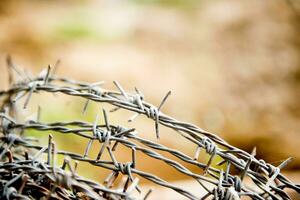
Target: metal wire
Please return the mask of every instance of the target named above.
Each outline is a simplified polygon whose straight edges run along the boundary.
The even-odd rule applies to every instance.
[[[289,158],[278,166],[274,166],[264,161],[255,158],[255,153],[248,153],[229,144],[221,138],[192,124],[179,121],[161,112],[162,107],[172,92],[167,93],[158,107],[146,102],[142,93],[137,88],[135,93],[126,92],[118,82],[114,82],[117,90],[108,90],[103,87],[103,82],[92,84],[55,76],[48,67],[35,78],[23,76],[19,69],[17,71],[22,80],[12,84],[13,77],[9,75],[10,89],[0,91],[2,101],[0,117],[2,130],[0,140],[2,142],[0,150],[0,194],[2,199],[34,199],[38,198],[71,199],[146,199],[152,191],[145,192],[145,195],[134,195],[133,190],[140,192],[144,189],[138,185],[139,178],[146,179],[160,186],[169,188],[190,199],[221,199],[228,200],[246,197],[253,199],[290,199],[286,189],[293,190],[300,194],[300,185],[294,183],[287,179],[280,171],[291,159]],[[16,119],[17,105],[21,98],[25,98],[24,109],[29,105],[32,94],[41,92],[58,93],[86,99],[83,112],[85,112],[90,101],[109,104],[117,107],[111,111],[123,109],[136,113],[128,121],[132,121],[140,115],[144,115],[155,122],[155,138],[160,139],[159,125],[173,129],[177,140],[186,140],[198,147],[192,157],[178,150],[162,145],[159,140],[151,141],[137,135],[136,130],[109,123],[107,111],[103,110],[105,124],[98,124],[96,119],[94,124],[82,121],[43,123],[39,119],[21,122]],[[207,192],[201,196],[193,192],[174,185],[151,173],[140,170],[136,166],[136,152],[165,163],[187,177],[196,180],[200,188]],[[24,130],[53,131],[65,134],[73,134],[88,140],[88,144],[84,152],[80,154],[57,149],[51,135],[49,137],[48,146],[44,147],[38,144],[33,140],[23,135]],[[102,184],[87,180],[79,176],[70,164],[71,160],[86,162],[101,169],[109,169],[111,173]],[[118,162],[114,153],[119,144],[132,151],[132,159],[127,162]],[[98,142],[101,146],[97,158],[88,156],[93,142]],[[118,188],[111,188],[119,175],[127,177],[126,183]],[[208,163],[203,163],[197,159],[202,148],[209,157]],[[59,167],[56,163],[56,155],[66,155],[63,166]],[[201,169],[201,173],[189,170],[184,164],[189,164]],[[101,159],[105,150],[110,155],[111,161]],[[8,56],[8,69],[17,70]],[[216,167],[212,165],[217,157],[219,161]],[[47,154],[47,161],[42,159],[41,154]],[[251,179],[251,183],[244,181],[245,177]],[[180,160],[181,162],[174,160],[172,156]],[[233,171],[238,172],[234,176]]]

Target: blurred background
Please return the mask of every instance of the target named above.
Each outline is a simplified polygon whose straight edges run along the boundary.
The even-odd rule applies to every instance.
[[[61,1],[33,0],[0,0],[0,89],[7,89],[7,78],[5,60],[7,54],[12,55],[15,63],[29,73],[36,74],[49,64],[54,65],[59,58],[61,63],[58,69],[59,75],[90,82],[105,81],[108,88],[113,88],[112,80],[118,80],[126,90],[131,91],[136,86],[144,93],[146,100],[158,105],[167,91],[171,90],[172,94],[162,111],[182,121],[191,122],[206,130],[216,133],[233,145],[250,152],[255,145],[257,149],[257,157],[276,165],[290,156],[295,160],[286,167],[286,173],[291,179],[299,182],[300,178],[300,120],[300,10],[298,1],[280,0],[253,1],[225,0],[211,1],[199,0],[114,0],[108,1],[86,0],[65,0]],[[80,115],[84,102],[79,100],[64,99],[64,104],[52,96],[44,99],[42,119],[46,121],[61,119],[72,119],[76,116],[93,122],[99,105],[91,104],[85,117]],[[172,171],[157,170],[157,165],[148,165],[147,160],[140,164],[143,169],[154,172],[167,180],[184,182],[181,176]],[[162,134],[162,142],[171,147],[185,147],[185,151],[192,153],[196,148],[170,137],[169,130]],[[141,132],[154,140],[153,124],[137,119],[135,126],[139,126]],[[85,148],[86,142],[70,138],[69,142],[59,142],[62,148],[72,149]],[[94,169],[87,171],[83,163],[81,173],[85,176],[97,180],[106,175]],[[121,113],[110,116],[115,123],[121,123],[117,115],[127,119],[131,114]],[[56,134],[57,141],[66,137]],[[123,120],[126,127],[131,126]],[[63,110],[63,114],[56,115]]]

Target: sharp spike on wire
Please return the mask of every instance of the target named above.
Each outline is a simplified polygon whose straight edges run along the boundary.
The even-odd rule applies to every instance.
[[[140,114],[138,113],[136,113],[128,119],[128,122],[131,122],[135,120]]]
[[[43,69],[38,75],[38,79],[44,81],[44,85],[45,84],[45,80],[48,73],[49,76],[49,72],[48,72],[50,68],[49,69],[49,65],[48,67]]]
[[[125,91],[117,81],[113,81],[113,82],[118,89],[124,97],[128,100],[129,98]]]
[[[143,94],[135,87],[135,90],[138,96],[134,98],[138,98],[135,100],[138,102],[136,102],[139,107],[143,112],[144,110],[145,109],[142,101],[144,98]],[[135,120],[140,114],[141,113],[136,113],[128,119],[128,122],[131,122]]]
[[[242,172],[240,180],[241,179],[242,182],[243,180],[246,175],[252,161],[251,157],[247,162],[245,167],[243,171]]]
[[[164,104],[168,97],[170,96],[171,92],[170,90],[165,96],[159,106],[155,113],[155,124],[156,138],[158,139],[160,138],[159,133],[159,113],[161,108]]]
[[[107,135],[108,134],[105,139],[104,143],[103,143],[99,152],[97,156],[96,161],[99,161],[106,147],[108,146],[110,137],[110,131],[107,131]]]
[[[92,83],[90,85],[91,88],[98,86],[100,86],[104,84],[104,81],[100,81]]]
[[[147,200],[147,199],[150,195],[152,193],[152,189],[149,189],[147,193],[145,195],[143,199],[143,200]]]
[[[108,184],[114,175],[115,173],[116,175],[116,171],[114,171],[108,175],[105,179],[103,183],[107,185],[107,182]],[[108,185],[107,187],[109,187]]]
[[[10,55],[7,55],[6,60],[7,65],[10,69],[14,70],[21,79],[24,80],[23,75],[20,71],[14,64]],[[11,77],[10,81],[13,81],[13,76],[11,75],[10,79]]]
[[[218,187],[221,188],[223,184],[223,171],[221,168],[220,173],[219,180]]]
[[[32,164],[34,164],[34,163],[42,154],[43,153],[49,148],[46,147],[41,148],[33,157],[32,160]]]
[[[91,147],[93,143],[93,139],[90,139],[87,145],[84,153],[83,158],[86,158],[88,155]]]
[[[294,158],[290,157],[288,158],[281,163],[278,167],[280,169],[281,169],[287,166],[293,159]]]
[[[132,166],[130,167],[135,168],[136,166],[136,151],[135,147],[132,147]]]
[[[135,188],[137,188],[139,181],[138,177],[137,179],[136,177],[128,188],[127,191],[128,194],[132,192]]]
[[[75,171],[71,165],[70,162],[70,158],[69,157],[65,157],[64,160],[64,162],[62,167],[64,170],[67,166],[70,171],[73,177],[75,176]],[[77,164],[75,163],[74,167],[77,167]]]
[[[36,84],[33,84],[29,91],[29,93],[25,101],[23,108],[26,109],[28,104],[29,104],[30,99],[36,87]]]
[[[228,161],[225,160],[223,160],[219,162],[215,165],[220,166],[226,163]]]
[[[84,115],[85,114],[90,101],[89,99],[86,99],[83,109],[82,114]],[[91,87],[89,87],[88,92],[91,93]]]
[[[213,152],[209,159],[209,160],[204,170],[204,174],[205,176],[208,172],[210,165],[211,165],[214,158],[216,154],[216,152]]]
[[[159,131],[159,119],[158,112],[156,113],[155,126],[156,138],[159,139],[160,138]]]
[[[95,199],[106,198],[122,198],[130,198],[129,194],[135,187],[138,191],[138,182],[131,174],[145,178],[162,186],[169,187],[191,199],[195,199],[193,194],[162,180],[150,173],[146,173],[135,168],[137,164],[137,155],[148,155],[173,167],[181,173],[194,178],[208,193],[206,197],[220,199],[240,198],[238,196],[247,196],[260,199],[269,198],[277,199],[281,198],[289,199],[283,190],[287,187],[298,191],[298,185],[291,182],[279,172],[291,161],[290,157],[276,167],[271,164],[255,158],[256,148],[252,150],[251,155],[228,144],[216,135],[203,131],[195,125],[179,121],[166,115],[161,115],[160,110],[171,93],[167,94],[157,108],[146,102],[140,101],[142,94],[136,89],[137,94],[127,94],[129,99],[125,99],[126,93],[120,86],[122,93],[94,87],[91,94],[86,95],[89,88],[96,84],[89,84],[85,82],[79,82],[63,78],[54,78],[49,75],[47,86],[41,86],[43,80],[47,82],[47,73],[44,79],[39,78],[29,82],[25,81],[14,84],[8,91],[0,91],[0,95],[8,96],[8,102],[1,106],[4,110],[0,114],[0,118],[5,118],[7,122],[2,122],[3,134],[0,138],[1,142],[0,148],[9,161],[3,166],[15,168],[14,164],[21,165],[29,163],[29,169],[22,166],[22,170],[38,169],[50,178],[52,189],[42,190],[47,198],[54,198],[64,193],[59,190],[73,180],[89,185],[93,190],[95,183],[84,181],[76,174],[77,162],[73,165],[76,159],[99,167],[103,167],[116,172],[111,175],[106,188],[101,185]],[[98,122],[97,115],[94,124],[80,121],[44,123],[39,122],[39,109],[36,121],[24,122],[17,120],[14,109],[18,104],[10,105],[13,98],[21,98],[23,90],[26,95],[31,89],[33,93],[41,91],[56,93],[60,92],[70,95],[79,96],[87,99],[93,96],[90,101],[102,102],[138,113],[144,114],[155,121],[156,135],[159,139],[158,127],[159,123],[175,130],[182,136],[197,145],[195,159],[201,156],[200,147],[211,155],[206,165],[197,161],[179,150],[170,148],[142,137],[137,136],[128,129],[109,124],[105,111],[103,112],[105,124]],[[88,154],[93,147],[92,142],[98,139],[102,146],[98,155],[100,160],[103,151],[107,150],[111,160],[102,160],[98,162],[89,158],[82,158],[80,154],[64,151],[59,151],[52,140],[50,146],[42,148],[40,144],[31,144],[29,138],[20,136],[19,132],[26,129],[44,131],[55,131],[87,138],[89,143],[84,155]],[[131,158],[124,163],[118,162],[114,149],[118,143],[131,151]],[[69,168],[74,177],[70,177],[68,173],[64,176],[68,169],[64,171],[55,167],[58,160],[58,154],[69,155],[72,162],[64,161],[62,168]],[[118,173],[127,178],[124,188],[127,193],[111,188]],[[203,169],[210,176],[205,176],[195,173],[184,167],[181,163],[189,163]],[[41,150],[33,157],[25,153],[25,161],[22,160],[24,155],[23,149],[34,149]],[[257,188],[248,188],[248,182],[240,182],[247,176],[252,179]],[[10,177],[14,178],[19,175],[13,169],[8,172]],[[223,160],[217,164],[223,167],[212,167],[219,158]],[[16,136],[17,140],[14,144],[6,145]],[[241,170],[241,176],[232,176],[237,170]],[[74,189],[88,193],[93,192],[89,190],[79,190],[77,184]],[[49,165],[43,159],[38,157],[45,152],[46,160]],[[8,120],[5,115],[14,117],[13,121]],[[209,140],[202,140],[202,136],[206,136]],[[208,189],[202,181],[209,184]],[[17,182],[21,186],[20,176]],[[58,84],[66,82],[65,86]],[[115,142],[112,148],[110,142]],[[26,184],[24,191],[28,189]],[[211,190],[213,184],[215,189]],[[21,151],[19,155],[19,145]],[[230,169],[232,164],[232,174]],[[8,112],[4,111],[6,107]],[[93,133],[91,137],[91,128]],[[51,192],[55,193],[50,196]]]
[[[110,128],[108,120],[107,114],[105,109],[101,109],[103,110],[103,114],[106,127],[106,128],[109,132]]]
[[[50,134],[48,138],[48,150],[47,148],[48,152],[47,159],[47,164],[50,165],[51,161],[51,150],[52,144],[51,146],[53,136]]]
[[[66,157],[65,157],[63,161],[63,163],[61,169],[65,170],[68,160]]]
[[[20,91],[22,92],[17,93],[15,97],[12,101],[14,104],[16,102],[26,95],[26,92],[24,91]]]
[[[57,69],[58,69],[61,62],[61,61],[59,58],[54,65],[53,68],[51,75],[51,77],[55,75],[57,71]]]
[[[119,172],[117,171],[113,171],[113,172],[109,174],[107,178],[104,180],[104,185],[105,183],[108,188],[113,188],[111,187],[115,184],[114,183],[116,180],[119,174]]]
[[[257,150],[256,146],[252,149],[251,154],[254,158],[255,157],[257,152]]]
[[[116,137],[121,137],[131,132],[135,131],[135,128],[132,128],[128,129],[116,134],[117,135],[113,135]]]
[[[96,136],[97,134],[97,124],[99,119],[99,115],[97,114],[96,114],[95,120],[93,124],[93,135]]]
[[[134,88],[136,92],[142,99],[141,100],[145,99],[144,98],[144,96],[142,92],[136,87]]]
[[[201,148],[200,146],[197,146],[196,151],[194,156],[194,160],[198,160],[200,154]]]
[[[85,115],[87,108],[89,104],[89,100],[90,101],[88,98],[85,102],[82,112],[82,115]]]
[[[112,151],[115,151],[117,147],[119,142],[117,141],[116,140],[112,148]]]
[[[77,171],[78,165],[79,162],[75,160],[74,167],[74,173],[78,172]]]
[[[113,161],[115,167],[118,167],[119,165],[110,147],[106,147],[108,151],[112,161]]]
[[[162,106],[163,106],[167,99],[171,94],[171,91],[168,91],[168,92],[163,99],[158,108],[158,110],[159,112]]]
[[[36,121],[39,122],[40,122],[41,114],[41,106],[39,105],[38,104],[37,117]]]
[[[44,79],[44,84],[45,86],[48,82],[49,74],[50,76],[51,67],[49,64],[46,70],[46,73]]]
[[[225,174],[225,180],[228,181],[228,179],[230,172],[231,163],[228,161],[227,162]]]
[[[128,176],[124,185],[123,190],[124,193],[127,191],[130,180],[130,177]]]
[[[52,141],[51,143],[52,149],[52,169],[54,176],[56,173],[56,169],[55,171],[56,165],[56,156],[57,152],[56,151],[56,147],[55,142]]]

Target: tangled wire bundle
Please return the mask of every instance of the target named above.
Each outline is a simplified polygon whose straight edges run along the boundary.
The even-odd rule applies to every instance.
[[[7,61],[9,72],[10,89],[0,91],[1,105],[0,117],[1,121],[0,176],[0,193],[1,199],[145,199],[150,195],[151,190],[145,192],[139,184],[139,179],[145,179],[159,186],[169,188],[190,199],[216,199],[233,200],[247,197],[251,199],[291,199],[286,190],[290,190],[300,193],[300,185],[295,184],[286,178],[280,171],[291,159],[288,159],[276,167],[264,161],[255,158],[255,151],[249,153],[232,146],[216,135],[206,131],[192,124],[179,121],[165,114],[160,111],[170,94],[169,91],[158,107],[146,102],[141,92],[137,88],[135,93],[127,93],[118,82],[114,82],[117,91],[105,90],[100,83],[91,84],[55,76],[50,67],[42,71],[38,77],[31,78],[21,73],[8,56]],[[103,110],[105,124],[98,124],[96,119],[94,124],[82,121],[44,123],[39,120],[30,120],[23,123],[17,120],[18,103],[21,98],[25,98],[24,109],[29,104],[32,94],[40,92],[57,93],[86,99],[85,110],[89,101],[105,103],[115,106],[114,111],[121,109],[132,111],[136,114],[128,120],[131,121],[139,115],[145,115],[150,119],[154,120],[156,137],[160,138],[159,125],[172,129],[178,140],[186,140],[197,147],[194,155],[187,154],[159,143],[159,140],[151,141],[137,135],[136,130],[109,123],[107,111]],[[172,184],[153,174],[138,169],[136,159],[137,152],[167,164],[185,176],[196,180],[205,192],[201,197],[193,192]],[[23,134],[25,130],[50,131],[76,135],[87,140],[85,151],[80,154],[59,150],[50,134],[47,147],[40,145],[33,139],[27,137]],[[79,176],[76,172],[78,162],[85,162],[102,169],[107,169],[111,171],[110,175],[101,183],[97,183]],[[126,162],[119,162],[114,154],[119,144],[131,150],[132,154],[130,160]],[[101,146],[97,157],[89,157],[90,148],[97,141]],[[208,162],[202,163],[198,158],[202,148],[209,157]],[[127,177],[125,182],[117,188],[112,186],[119,176]],[[18,73],[22,80],[14,83],[12,74],[13,70]],[[193,165],[202,171],[194,172],[186,167],[182,163]],[[57,156],[64,154],[65,158],[62,165],[58,167]],[[109,155],[111,160],[104,160],[102,155],[106,151]],[[215,158],[219,157],[217,165],[213,165]],[[247,177],[251,182],[243,181]],[[75,161],[75,165],[71,164],[71,160]],[[181,163],[172,158],[180,159]],[[47,155],[44,160],[42,155]]]

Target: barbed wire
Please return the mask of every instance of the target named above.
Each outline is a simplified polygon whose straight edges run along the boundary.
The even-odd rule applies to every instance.
[[[143,195],[133,195],[133,189],[141,193],[142,189],[138,183],[140,178],[145,179],[163,187],[169,188],[190,199],[222,199],[226,200],[239,199],[244,196],[253,199],[290,199],[286,189],[293,190],[300,194],[300,185],[293,183],[279,171],[291,161],[291,157],[278,166],[274,166],[262,160],[255,157],[255,149],[251,154],[229,144],[217,135],[204,130],[192,124],[179,121],[160,111],[172,92],[168,92],[157,107],[145,101],[143,94],[135,87],[135,93],[126,92],[118,82],[114,81],[117,90],[108,90],[103,87],[103,82],[89,83],[58,77],[53,72],[50,66],[39,74],[35,79],[22,74],[20,70],[14,65],[10,57],[7,57],[10,89],[0,91],[2,101],[0,117],[2,130],[0,140],[2,142],[0,150],[0,176],[1,196],[7,199],[16,198],[27,199],[40,197],[62,199],[146,199],[152,191],[148,191]],[[103,109],[104,124],[98,124],[98,116],[93,124],[83,121],[44,123],[40,122],[39,118],[23,122],[17,120],[16,114],[18,110],[17,105],[21,98],[25,98],[24,109],[28,106],[33,93],[43,92],[56,93],[87,99],[82,113],[85,112],[90,101],[109,104],[116,107],[110,112],[115,112],[120,109],[128,110],[135,113],[128,121],[133,121],[141,114],[154,121],[156,141],[152,141],[138,136],[136,129],[110,124],[107,112]],[[206,193],[201,196],[197,195],[195,191],[189,191],[181,187],[176,186],[151,173],[143,171],[137,168],[136,152],[163,162],[188,178],[195,179]],[[80,154],[57,149],[50,134],[47,148],[36,143],[34,139],[26,137],[23,132],[27,130],[59,132],[63,134],[74,134],[89,141],[84,152]],[[164,126],[172,129],[177,135],[177,140],[186,140],[197,147],[195,155],[191,156],[182,152],[178,149],[167,147],[159,142],[160,134],[159,126]],[[100,184],[80,177],[76,172],[76,167],[70,166],[70,160],[85,162],[103,169],[107,169],[111,171],[110,175]],[[114,154],[119,144],[131,150],[131,160],[126,162],[119,162]],[[90,150],[94,141],[102,145],[96,158],[89,156]],[[125,183],[118,188],[111,188],[119,175],[127,177]],[[203,164],[198,158],[202,148],[209,157],[208,162]],[[62,167],[58,167],[56,161],[56,155],[62,155],[66,156]],[[201,169],[201,173],[189,170],[184,164],[189,164]],[[13,84],[12,71],[16,71],[21,80]],[[109,154],[111,161],[101,159],[105,151]],[[252,180],[250,184],[243,181],[246,177]],[[47,161],[42,159],[41,154],[47,154]],[[32,196],[37,189],[37,196]],[[236,171],[239,173],[235,175],[231,171]],[[176,161],[172,156],[176,157],[180,162]],[[68,165],[70,173],[65,169]],[[216,162],[218,157],[217,165],[211,164]]]

